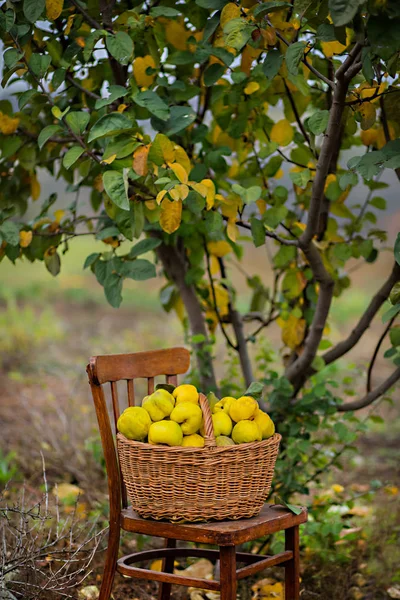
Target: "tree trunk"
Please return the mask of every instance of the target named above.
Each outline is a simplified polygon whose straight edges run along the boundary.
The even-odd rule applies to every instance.
[[[230,313],[231,322],[234,330],[237,344],[237,350],[239,355],[242,372],[247,388],[254,380],[252,367],[248,351],[247,343],[245,337],[243,329],[243,322],[240,314],[233,308],[231,308]]]
[[[211,355],[209,349],[210,342],[208,336],[206,325],[201,307],[194,288],[192,285],[188,285],[185,281],[185,273],[186,271],[184,258],[181,252],[175,247],[162,243],[157,249],[157,254],[162,263],[165,271],[168,276],[174,283],[178,289],[187,312],[191,334],[193,335],[201,335],[205,341],[193,344],[198,366],[201,385],[203,391],[205,392],[218,390]]]

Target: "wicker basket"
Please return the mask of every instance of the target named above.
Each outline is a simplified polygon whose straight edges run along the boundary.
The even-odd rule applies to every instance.
[[[268,496],[271,484],[281,436],[276,434],[264,441],[224,447],[216,447],[209,404],[205,396],[200,393],[199,398],[203,413],[205,429],[205,444],[204,448],[184,447],[165,447],[129,440],[120,433],[116,434],[119,459],[123,478],[132,506],[141,517],[174,521],[193,521],[236,519],[251,517],[259,513]]]

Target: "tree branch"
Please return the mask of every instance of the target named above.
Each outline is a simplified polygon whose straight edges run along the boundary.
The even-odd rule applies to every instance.
[[[372,299],[370,303],[358,323],[347,338],[338,344],[323,355],[323,359],[327,365],[341,357],[354,347],[368,328],[376,314],[387,299],[395,283],[400,281],[400,267],[396,262],[389,277]]]
[[[93,92],[86,89],[80,84],[76,81],[70,73],[66,73],[66,79],[76,88],[87,95],[88,96],[94,99],[101,99],[101,96]]]
[[[252,367],[247,345],[247,339],[245,338],[243,324],[243,318],[240,313],[236,310],[231,302],[229,302],[229,313],[230,319],[236,338],[236,349],[239,355],[242,372],[247,388],[254,379]],[[226,280],[226,271],[224,262],[222,258],[218,258],[222,280]],[[223,282],[222,285],[226,287]]]
[[[375,362],[384,339],[389,331],[395,320],[397,315],[395,315],[389,322],[380,337],[376,346],[369,365],[367,375],[367,382],[366,389],[367,393],[371,392],[372,388],[372,373]]]
[[[392,374],[392,375],[376,388],[372,391],[368,393],[363,397],[357,400],[338,406],[337,410],[340,412],[346,412],[358,410],[366,407],[373,403],[377,399],[390,389],[400,378],[400,366]]]
[[[299,114],[292,94],[287,84],[285,79],[283,77],[283,81],[286,92],[297,123],[303,136],[305,139],[313,155],[316,156],[316,151],[312,148],[310,139],[308,134],[304,127]]]
[[[202,310],[200,303],[193,286],[186,283],[185,279],[186,267],[183,255],[176,247],[167,245],[163,243],[155,250],[158,256],[168,277],[174,282],[178,289],[186,309],[192,335],[201,335],[205,340],[194,345],[202,388],[204,390],[217,390],[216,380],[213,367],[212,358],[208,347],[210,343]],[[158,237],[156,233],[153,234]]]

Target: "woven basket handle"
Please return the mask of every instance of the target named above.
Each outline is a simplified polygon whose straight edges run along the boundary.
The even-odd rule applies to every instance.
[[[199,400],[200,406],[203,412],[204,425],[205,435],[205,447],[215,447],[216,445],[213,427],[211,412],[210,408],[209,403],[205,395],[199,392]]]

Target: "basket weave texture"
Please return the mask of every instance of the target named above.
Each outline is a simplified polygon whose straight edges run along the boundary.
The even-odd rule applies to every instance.
[[[201,393],[199,399],[203,414],[205,430],[205,444],[204,448],[184,447],[171,447],[152,445],[127,439],[121,433],[117,433],[117,446],[122,475],[132,507],[141,517],[174,521],[193,521],[236,519],[252,517],[259,513],[269,494],[281,436],[277,433],[265,441],[222,447],[216,446],[210,409],[207,398]]]

